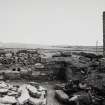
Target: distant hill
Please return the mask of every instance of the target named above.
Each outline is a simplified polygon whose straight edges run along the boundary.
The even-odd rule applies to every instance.
[[[18,43],[0,43],[0,48],[24,48],[28,49],[33,48],[31,49],[42,48],[48,48],[49,46],[44,45],[32,44]]]
[[[59,46],[61,45],[51,46],[44,45],[32,44],[18,43],[4,43],[0,42],[0,48],[19,48],[34,49],[38,48],[42,49],[53,50],[58,50],[56,51],[61,50],[67,50],[77,52],[83,52],[81,51],[85,52],[89,52],[96,53],[98,52],[102,54],[103,52],[103,46],[98,46],[96,50],[96,46],[75,46],[63,45]]]
[[[103,52],[103,46],[96,46],[98,47],[94,46],[52,46],[56,48],[61,48],[70,50],[76,52],[84,52],[95,53],[102,54]]]

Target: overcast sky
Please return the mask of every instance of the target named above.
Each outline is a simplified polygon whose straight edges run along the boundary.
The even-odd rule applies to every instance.
[[[98,40],[98,45],[102,45],[103,35],[102,13],[105,11],[105,0],[0,0],[0,42],[10,42],[27,43],[47,45],[96,45],[96,41]]]

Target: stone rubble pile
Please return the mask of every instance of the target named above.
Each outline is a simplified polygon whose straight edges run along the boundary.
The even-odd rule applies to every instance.
[[[105,105],[105,87],[103,83],[97,79],[97,83],[95,85],[91,83],[91,80],[89,84],[87,81],[71,80],[64,85],[63,86],[57,85],[56,84],[55,92],[55,96],[57,100],[58,98],[58,101],[68,105],[68,104],[73,105]],[[94,83],[94,78],[93,81]]]
[[[11,85],[6,83],[2,81],[1,83],[0,81],[0,105],[46,105],[47,100],[46,99],[47,90],[38,84],[34,83],[36,82],[31,82],[26,84],[20,85],[22,86],[15,85]]]

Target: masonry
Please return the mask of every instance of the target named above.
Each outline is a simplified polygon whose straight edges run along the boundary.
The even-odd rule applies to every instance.
[[[105,58],[105,10],[103,13],[103,55]]]

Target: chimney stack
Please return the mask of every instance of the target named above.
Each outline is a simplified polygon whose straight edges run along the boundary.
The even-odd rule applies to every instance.
[[[103,57],[105,57],[105,10],[103,13]]]

